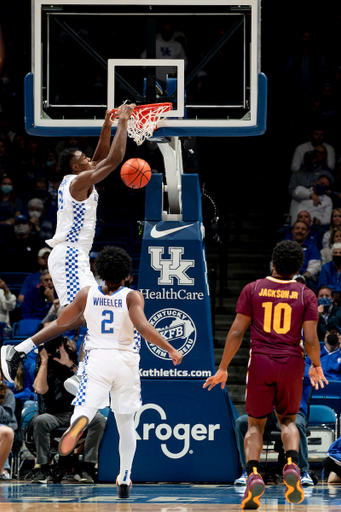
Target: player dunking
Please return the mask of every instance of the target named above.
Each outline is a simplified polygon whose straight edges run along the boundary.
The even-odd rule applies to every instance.
[[[98,201],[98,194],[95,188],[95,184],[100,182],[116,169],[123,159],[126,151],[127,129],[128,121],[134,109],[135,104],[125,105],[120,106],[117,113],[119,117],[116,134],[110,146],[112,121],[110,111],[106,112],[105,119],[92,161],[76,148],[67,149],[62,152],[59,159],[60,169],[66,174],[58,190],[58,202],[57,225],[54,237],[46,242],[53,249],[49,257],[48,267],[62,308],[71,303],[79,290],[86,286],[97,285],[90,268],[89,253],[93,244],[96,222],[96,213]],[[14,347],[1,347],[1,360],[3,366],[5,360],[11,361],[16,352],[26,354],[33,348],[29,343],[23,342]],[[76,394],[79,382],[76,375],[64,383],[67,390]],[[81,363],[78,372],[78,376],[81,372],[83,356],[81,347],[79,356]],[[72,328],[78,327],[82,323],[82,319],[78,319],[78,323],[74,324]],[[6,364],[4,371],[6,376]]]
[[[273,271],[272,276],[250,283],[242,290],[236,306],[237,315],[227,336],[223,356],[217,373],[206,380],[204,387],[210,390],[218,383],[224,388],[228,375],[227,370],[228,366],[241,344],[245,332],[251,322],[251,344],[250,357],[247,375],[246,401],[245,406],[248,417],[248,429],[245,439],[245,449],[248,476],[246,489],[242,502],[242,509],[256,509],[260,504],[259,499],[266,487],[259,473],[259,463],[263,445],[263,432],[268,415],[275,409],[286,454],[286,464],[283,469],[283,478],[286,485],[286,498],[289,503],[299,503],[305,498],[300,479],[300,472],[298,467],[299,433],[295,424],[296,415],[301,402],[304,370],[304,354],[300,345],[302,324],[304,329],[305,349],[312,362],[312,366],[309,372],[312,384],[317,388],[327,383],[320,365],[320,348],[316,329],[318,317],[316,295],[304,285],[292,279],[302,266],[304,256],[301,247],[296,242],[282,241],[273,250]]]
[[[59,318],[31,338],[31,343],[36,346],[67,331],[74,320],[84,315],[88,328],[88,333],[84,343],[85,357],[82,378],[77,395],[73,403],[75,407],[70,427],[62,437],[59,448],[60,454],[65,456],[73,450],[79,437],[99,409],[107,405],[109,392],[111,397],[111,408],[115,415],[119,436],[120,471],[117,480],[118,497],[128,499],[131,485],[130,474],[136,447],[136,438],[134,424],[134,414],[141,406],[139,367],[140,334],[149,342],[166,350],[175,365],[180,364],[183,356],[169,344],[147,320],[144,313],[144,299],[140,292],[124,287],[125,278],[132,273],[131,258],[123,249],[108,245],[99,254],[96,260],[96,270],[101,279],[105,280],[105,285],[101,287],[97,285],[83,288],[76,296],[73,302],[60,312]],[[17,369],[13,368],[14,376]]]

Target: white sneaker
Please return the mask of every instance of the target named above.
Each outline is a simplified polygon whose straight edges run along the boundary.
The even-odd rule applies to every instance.
[[[237,479],[234,481],[234,485],[238,485],[242,486],[246,485],[246,482],[248,475],[246,470],[243,470],[241,476]]]
[[[314,483],[308,471],[304,471],[306,472],[301,472],[300,476],[301,480],[301,484],[304,485],[310,486],[314,486]]]
[[[82,377],[76,374],[65,381],[64,382],[64,388],[71,394],[75,396],[77,395],[78,390],[80,382]]]

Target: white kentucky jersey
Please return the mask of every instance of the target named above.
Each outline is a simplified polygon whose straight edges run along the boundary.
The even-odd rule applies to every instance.
[[[109,295],[105,294],[100,286],[91,286],[89,289],[84,315],[87,325],[88,331],[84,343],[84,350],[101,349],[116,349],[139,353],[141,344],[141,339],[140,335],[136,330],[130,318],[127,305],[126,298],[131,291],[128,287],[123,287]]]
[[[85,201],[77,201],[71,196],[70,189],[70,184],[78,175],[68,175],[63,178],[58,190],[58,201],[57,224],[56,231],[53,238],[45,242],[52,248],[62,242],[66,242],[71,245],[75,244],[83,247],[86,252],[90,252],[93,242],[96,224],[96,214],[98,202],[98,194],[94,186],[90,195]]]

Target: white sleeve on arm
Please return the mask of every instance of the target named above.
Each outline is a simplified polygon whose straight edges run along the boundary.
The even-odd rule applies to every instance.
[[[315,260],[311,259],[313,260],[309,260],[308,266],[306,271],[310,273],[311,275],[315,275],[319,273],[321,269],[322,264],[321,260]]]
[[[299,146],[295,149],[291,165],[291,171],[294,172],[298,171],[303,162],[303,155],[300,146]]]
[[[298,201],[309,199],[312,192],[311,188],[309,188],[299,185],[294,190],[292,195],[293,199],[297,200]]]

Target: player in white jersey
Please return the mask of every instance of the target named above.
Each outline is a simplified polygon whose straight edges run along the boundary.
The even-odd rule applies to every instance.
[[[117,113],[119,117],[115,136],[110,146],[112,121],[110,111],[106,112],[105,119],[96,149],[91,160],[81,151],[76,148],[67,149],[62,152],[59,159],[59,165],[65,176],[58,189],[58,206],[56,231],[54,237],[46,242],[53,250],[50,255],[48,264],[50,273],[59,299],[62,307],[72,302],[78,291],[84,287],[96,284],[94,277],[90,269],[89,255],[93,242],[96,223],[96,213],[98,201],[98,194],[94,185],[107,177],[122,161],[126,152],[127,129],[127,123],[136,105],[120,105]]]
[[[73,450],[80,436],[99,409],[105,407],[110,393],[111,401],[110,407],[114,413],[119,434],[120,471],[117,480],[118,498],[129,498],[131,483],[130,478],[131,468],[136,448],[136,438],[134,424],[134,414],[141,406],[141,397],[139,369],[140,334],[149,342],[167,351],[174,364],[180,364],[183,356],[170,345],[148,321],[144,313],[144,300],[141,292],[124,287],[125,278],[132,273],[130,257],[123,249],[108,245],[98,255],[95,265],[99,277],[105,281],[105,285],[86,287],[79,292],[73,302],[61,311],[57,319],[27,341],[33,349],[39,344],[54,338],[70,329],[73,322],[84,315],[87,323],[88,331],[84,344],[85,356],[81,382],[74,403],[75,407],[70,426],[61,439],[59,449],[61,455],[66,456]],[[5,376],[14,377],[21,359],[12,346],[5,346],[6,353],[2,360],[2,368]],[[12,357],[14,351],[18,356]]]

